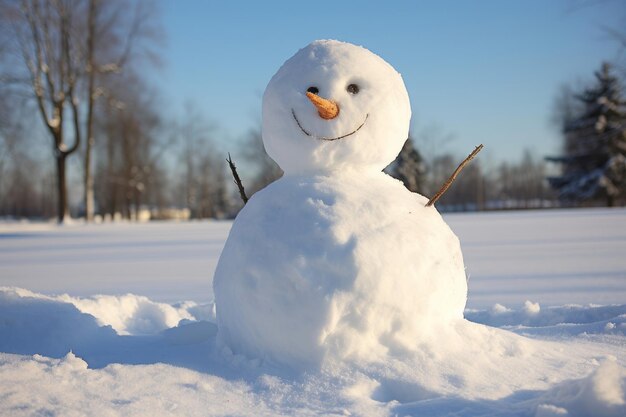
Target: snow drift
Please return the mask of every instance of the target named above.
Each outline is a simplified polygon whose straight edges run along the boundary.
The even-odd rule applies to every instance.
[[[455,364],[443,360],[449,348],[432,345],[415,364],[409,359],[355,366],[350,361],[328,368],[323,372],[291,377],[284,368],[268,366],[221,350],[216,341],[217,328],[212,322],[183,319],[177,326],[149,335],[120,335],[108,324],[76,308],[82,299],[63,296],[47,296],[20,289],[0,289],[0,351],[14,354],[0,353],[0,414],[13,416],[90,414],[135,416],[153,414],[268,416],[273,415],[360,415],[364,416],[417,415],[442,416],[451,415],[623,416],[625,399],[624,393],[626,349],[623,343],[625,327],[620,325],[626,316],[626,306],[590,306],[542,308],[526,326],[518,325],[528,314],[524,308],[508,310],[507,323],[517,331],[557,339],[551,342],[516,338],[551,348],[547,352],[521,344],[500,345],[502,330],[475,325],[475,329],[488,329],[492,339],[484,338],[488,344],[476,348],[477,353],[486,349],[508,349],[509,356],[496,375],[481,368],[491,355],[460,357]],[[211,305],[193,305],[186,311],[201,311],[199,318],[211,310]],[[480,310],[471,313],[488,320],[493,310]],[[561,319],[582,321],[578,323],[553,324]],[[616,325],[610,329],[605,328],[607,321]],[[571,329],[566,333],[559,333],[558,328]]]

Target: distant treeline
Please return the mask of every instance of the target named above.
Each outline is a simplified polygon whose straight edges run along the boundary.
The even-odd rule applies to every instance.
[[[62,223],[69,216],[96,219],[232,218],[242,206],[225,161],[227,155],[216,150],[217,131],[192,104],[186,106],[181,117],[171,115],[171,105],[160,98],[158,87],[145,76],[145,68],[159,64],[159,47],[162,36],[160,17],[152,2],[115,0],[0,0],[0,217],[56,219]],[[555,111],[563,136],[563,155],[549,158],[526,151],[517,161],[495,163],[481,156],[471,162],[436,206],[445,211],[542,208],[564,205],[624,204],[626,169],[625,107],[620,79],[607,64],[596,75],[596,81],[579,89],[565,89]],[[403,181],[410,190],[432,197],[470,149],[434,152],[450,142],[448,136],[421,127],[406,143],[397,160],[386,171]],[[249,195],[283,174],[263,150],[259,127],[240,139],[232,153]]]

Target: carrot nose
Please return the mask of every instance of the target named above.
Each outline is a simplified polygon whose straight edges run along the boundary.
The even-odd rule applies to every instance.
[[[326,120],[334,119],[339,113],[339,106],[334,102],[330,100],[325,99],[317,95],[307,91],[306,95],[313,104],[318,110],[319,116]]]

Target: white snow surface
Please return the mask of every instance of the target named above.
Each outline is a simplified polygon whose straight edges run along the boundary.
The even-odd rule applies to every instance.
[[[0,223],[0,285],[19,287],[46,294],[59,294],[67,292],[75,296],[88,297],[95,294],[141,294],[151,299],[172,304],[182,300],[192,300],[203,305],[213,301],[212,280],[217,262],[231,227],[231,222],[197,222],[177,223],[154,222],[141,225],[123,223],[119,224],[81,225],[57,227],[54,223]],[[496,304],[518,308],[527,300],[550,306],[570,304],[623,304],[626,300],[626,220],[625,209],[579,209],[574,210],[519,211],[481,213],[445,214],[443,218],[460,240],[469,283],[467,307],[471,309],[490,309]]]
[[[38,224],[0,224],[0,316],[0,374],[0,415],[15,416],[120,415],[224,415],[247,416],[281,415],[440,416],[626,416],[626,257],[626,209],[589,209],[453,215],[443,216],[460,239],[469,278],[467,321],[453,336],[441,335],[448,345],[437,344],[435,339],[392,360],[365,363],[348,356],[319,370],[296,374],[283,366],[234,354],[218,342],[210,279],[230,222],[166,223],[58,227]]]
[[[398,153],[407,135],[411,107],[401,77],[390,65],[366,49],[337,41],[316,41],[298,52],[282,66],[270,82],[263,98],[263,140],[268,152],[286,172],[284,177],[255,195],[235,220],[216,268],[213,283],[215,302],[201,304],[191,301],[168,304],[135,294],[44,295],[23,283],[54,280],[56,274],[44,267],[36,276],[0,278],[0,412],[9,415],[517,415],[625,416],[626,412],[626,338],[626,305],[542,306],[542,300],[526,298],[522,307],[506,307],[501,299],[488,310],[464,310],[468,293],[467,277],[459,240],[434,207],[425,207],[426,198],[410,193],[397,181],[380,172]],[[47,263],[55,265],[62,282],[71,274],[60,258],[79,259],[80,283],[99,280],[91,274],[109,247],[105,244],[84,258],[84,243],[71,247],[24,232],[18,227],[1,238],[9,273],[40,260],[24,249],[39,241],[38,252],[47,255]],[[608,259],[621,292],[624,284],[623,253],[625,221],[609,224],[616,241],[596,232],[574,236],[585,240],[593,236],[610,250],[619,247]],[[556,251],[575,241],[586,255],[595,244],[564,233]],[[497,246],[484,261],[494,266],[504,236],[494,223],[482,227],[497,230]],[[543,242],[531,235],[529,240],[512,243],[532,251]],[[128,241],[124,241],[125,262],[128,267],[137,260]],[[160,281],[146,274],[138,282],[140,290]],[[173,267],[166,257],[151,256],[147,262]],[[180,291],[181,285],[174,275],[165,286]],[[109,228],[103,227],[93,234],[98,240]],[[623,210],[605,212],[624,217]],[[524,265],[512,264],[509,269],[516,271]],[[534,265],[542,253],[528,259]],[[120,272],[133,276],[132,267]]]

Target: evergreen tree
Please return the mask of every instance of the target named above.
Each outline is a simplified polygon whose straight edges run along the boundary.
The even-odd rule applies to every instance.
[[[404,144],[400,153],[394,161],[386,170],[389,175],[403,182],[406,188],[413,192],[424,192],[423,187],[423,181],[425,173],[425,166],[421,155],[418,150],[414,147],[412,139],[408,138]]]
[[[564,156],[547,158],[548,160],[561,163],[563,167],[561,176],[548,178],[551,185],[558,193],[561,200],[570,201],[580,201],[604,198],[608,206],[614,206],[616,199],[626,195],[626,103],[622,97],[622,89],[618,79],[612,74],[610,64],[604,63],[599,71],[595,73],[596,79],[595,85],[586,89],[575,98],[582,104],[582,110],[574,117],[564,123],[563,130],[565,141]]]

